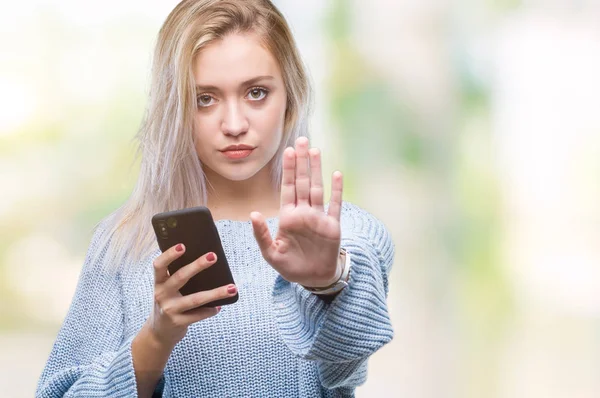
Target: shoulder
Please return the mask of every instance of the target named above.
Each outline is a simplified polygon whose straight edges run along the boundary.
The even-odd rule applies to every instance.
[[[342,228],[361,229],[368,230],[374,228],[380,229],[381,228],[385,229],[385,225],[383,221],[365,209],[356,204],[347,201],[343,201],[341,210],[340,221],[342,225]]]
[[[84,265],[84,269],[87,267],[103,275],[114,277],[116,273],[114,267],[109,267],[110,261],[107,260],[112,254],[113,237],[112,236],[114,232],[114,215],[110,214],[99,221],[92,227],[91,235]]]
[[[89,247],[88,252],[101,252],[107,249],[110,244],[111,240],[111,231],[113,230],[114,222],[114,218],[112,214],[103,218],[95,224],[92,228],[92,234]]]
[[[351,239],[364,239],[364,242],[374,247],[378,256],[387,262],[391,262],[393,258],[395,249],[391,234],[383,221],[365,209],[351,202],[343,201],[342,206],[340,221],[342,232],[342,236]]]

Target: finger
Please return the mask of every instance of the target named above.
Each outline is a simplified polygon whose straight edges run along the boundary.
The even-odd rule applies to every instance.
[[[258,244],[262,254],[267,261],[270,257],[270,249],[273,241],[269,230],[263,216],[260,212],[252,212],[250,216],[252,223],[253,230],[254,236]]]
[[[295,206],[296,202],[295,172],[295,159],[296,157],[294,148],[289,147],[284,151],[283,158],[283,166],[280,207],[292,205],[290,206]]]
[[[221,310],[221,306],[217,307],[209,307],[197,308],[189,311],[183,314],[179,315],[180,319],[180,323],[187,325],[191,325],[191,324],[208,318],[217,315]]]
[[[159,255],[153,262],[154,274],[155,280],[155,284],[165,283],[164,282],[169,279],[168,266],[175,260],[185,253],[185,246],[182,244],[178,244],[171,247],[164,252]]]
[[[210,252],[177,270],[165,283],[165,288],[172,290],[180,290],[193,276],[206,269],[215,263],[217,259],[216,254],[212,252]],[[212,260],[210,259],[212,254]]]
[[[295,181],[296,187],[296,195],[297,205],[306,204],[310,204],[309,200],[310,188],[310,177],[308,171],[308,139],[305,137],[299,137],[296,142],[296,177]]]
[[[235,285],[231,284],[230,285],[222,286],[214,289],[203,291],[180,297],[178,297],[173,305],[174,312],[179,313],[183,313],[214,301],[231,297],[236,295],[237,289]]]
[[[321,163],[321,154],[319,148],[312,148],[309,150],[310,160],[310,167],[311,171],[310,182],[310,200],[311,206],[322,212],[324,211],[323,200],[324,202],[323,196],[324,194],[323,185]]]
[[[333,217],[339,221],[340,217],[342,201],[343,179],[342,173],[339,171],[334,171],[332,178],[332,192],[328,210],[328,215]]]

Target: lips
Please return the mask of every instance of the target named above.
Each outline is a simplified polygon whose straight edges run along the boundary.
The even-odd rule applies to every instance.
[[[243,144],[238,144],[236,145],[231,145],[221,150],[221,152],[232,151],[238,151],[249,150],[253,150],[255,147],[249,145]]]
[[[238,144],[236,145],[231,145],[221,150],[224,156],[230,159],[242,159],[247,157],[254,151],[255,147],[249,145],[243,144]]]

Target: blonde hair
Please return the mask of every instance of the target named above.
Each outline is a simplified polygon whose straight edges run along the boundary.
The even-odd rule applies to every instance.
[[[287,100],[281,144],[272,162],[271,174],[274,188],[280,190],[282,167],[282,154],[286,147],[293,145],[297,137],[309,135],[307,129],[311,97],[311,89],[307,74],[288,24],[278,9],[268,0],[184,0],[173,9],[159,31],[153,59],[148,105],[139,131],[135,138],[138,142],[135,160],[141,155],[140,173],[132,193],[125,203],[96,225],[100,238],[93,262],[104,252],[107,269],[118,270],[123,264],[136,263],[158,247],[150,220],[153,215],[160,212],[203,205],[207,203],[205,176],[193,142],[194,115],[197,110],[195,82],[192,71],[194,58],[203,47],[232,33],[253,33],[279,63],[287,95]]]

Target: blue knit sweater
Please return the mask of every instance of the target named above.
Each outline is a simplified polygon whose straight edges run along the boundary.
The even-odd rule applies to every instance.
[[[368,357],[391,340],[394,335],[387,308],[388,276],[394,258],[394,247],[389,234],[382,222],[357,206],[344,201],[341,215],[342,245],[351,255],[352,262],[349,286],[329,302],[282,278],[263,258],[254,237],[250,221],[217,220],[216,225],[239,292],[239,302],[223,307],[219,315],[191,324],[185,337],[174,347],[154,396],[180,397],[352,397],[356,386],[366,382]],[[135,265],[122,267],[118,273],[112,274],[102,269],[103,255],[97,263],[90,263],[91,254],[98,250],[105,252],[106,247],[98,247],[98,238],[103,230],[101,222],[91,241],[71,306],[60,330],[38,384],[35,397],[137,397],[136,382],[132,361],[131,342],[150,314],[153,303],[153,260],[161,253],[158,248]],[[277,232],[278,218],[266,220],[272,236]]]

